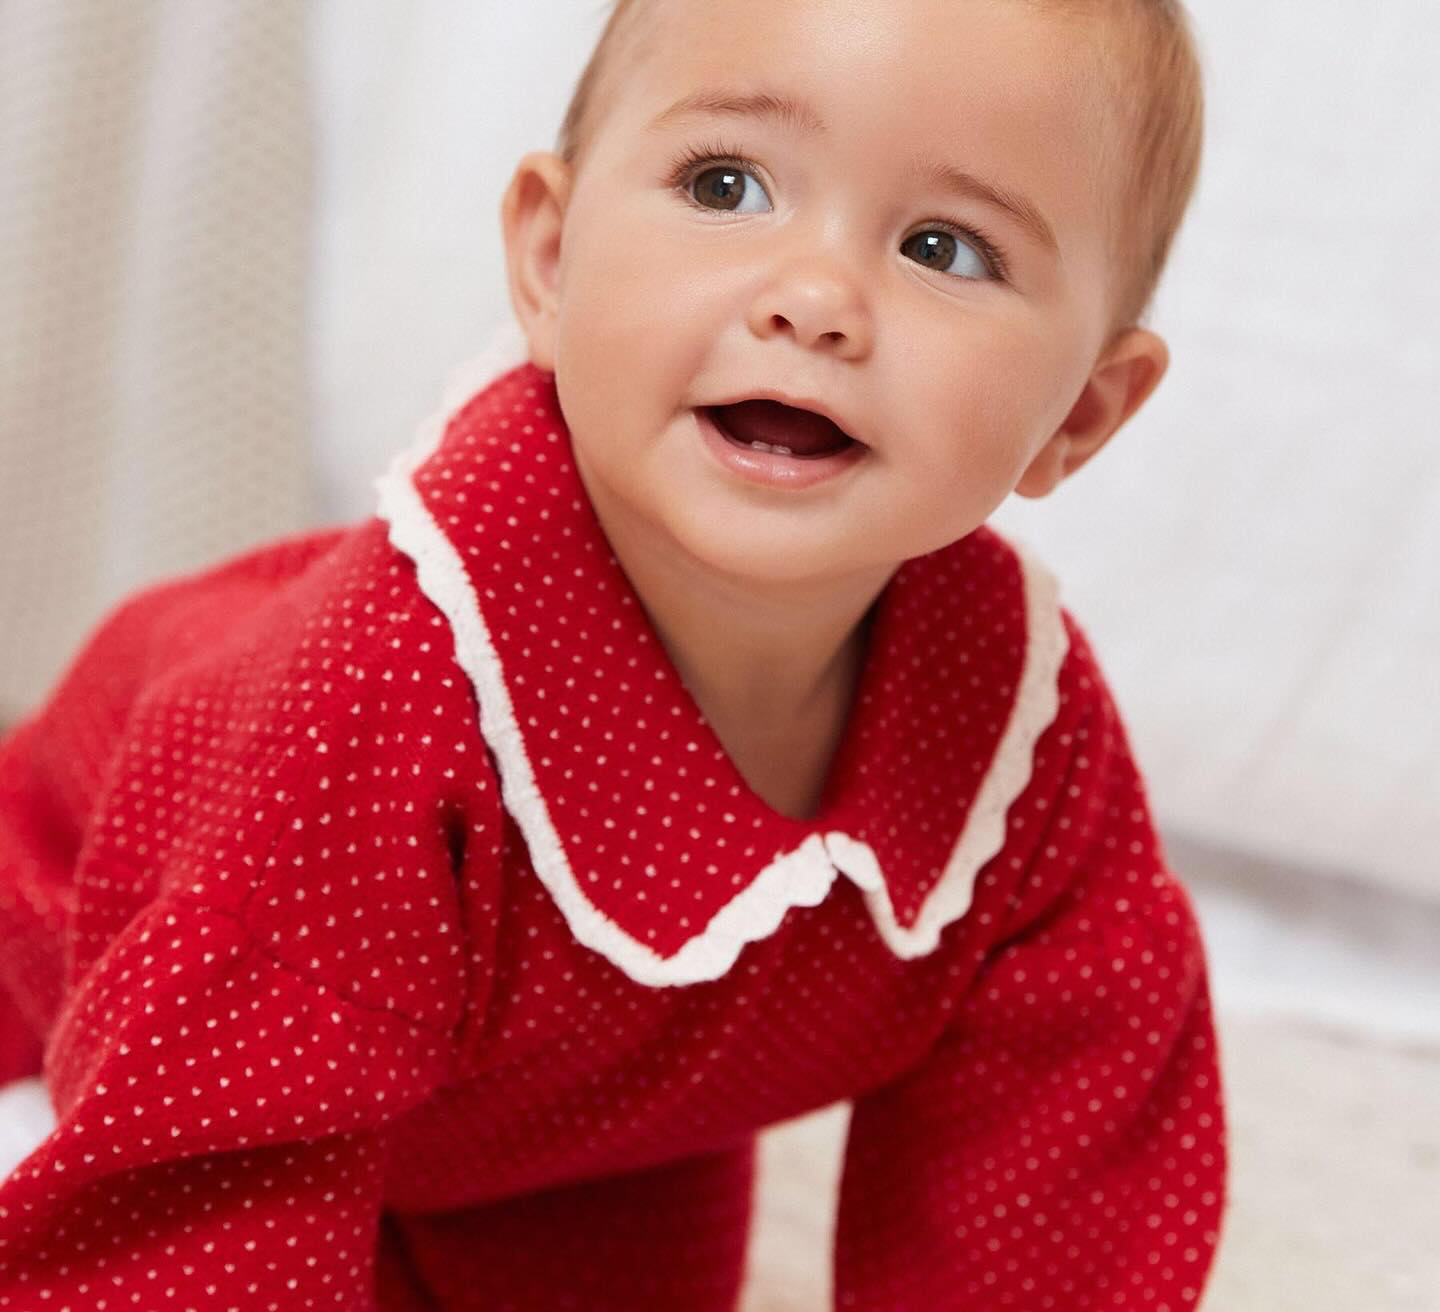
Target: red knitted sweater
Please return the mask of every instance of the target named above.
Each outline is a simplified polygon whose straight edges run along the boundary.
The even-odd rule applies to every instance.
[[[377,516],[284,540],[131,596],[98,626],[44,704],[0,743],[0,1080],[43,1072],[59,1123],[0,1188],[0,1309],[37,1309],[441,1309],[717,1312],[734,1308],[741,1285],[758,1130],[838,1100],[853,1100],[834,1240],[835,1307],[875,1312],[1193,1308],[1213,1262],[1226,1195],[1222,1090],[1202,939],[1186,890],[1167,867],[1120,717],[1088,645],[1042,564],[988,527],[901,566],[879,599],[857,696],[816,817],[800,822],[773,811],[743,781],[660,645],[583,492],[551,375],[524,363],[435,421],[381,481]]]

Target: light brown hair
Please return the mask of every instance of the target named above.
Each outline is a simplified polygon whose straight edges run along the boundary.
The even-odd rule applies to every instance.
[[[1190,17],[1181,0],[1016,0],[1041,11],[1074,19],[1092,35],[1094,93],[1101,111],[1110,114],[1105,157],[1095,170],[1106,230],[1110,235],[1111,297],[1105,343],[1145,319],[1197,184],[1203,150],[1204,84],[1202,60]],[[647,32],[639,18],[652,0],[608,0],[612,11],[574,90],[558,135],[555,152],[572,166],[584,155],[598,125],[597,106],[609,103],[614,78],[643,52]]]

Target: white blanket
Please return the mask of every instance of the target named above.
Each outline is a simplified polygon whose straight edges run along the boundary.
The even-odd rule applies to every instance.
[[[46,1089],[39,1077],[15,1081],[0,1087],[0,1179],[6,1178],[39,1145],[55,1126],[56,1120]]]

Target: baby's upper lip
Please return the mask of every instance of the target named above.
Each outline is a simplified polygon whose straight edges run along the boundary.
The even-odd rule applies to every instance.
[[[828,419],[848,437],[863,445],[867,445],[853,426],[836,410],[817,398],[772,388],[762,388],[738,394],[728,399],[712,402],[706,408],[717,408],[749,400],[770,400],[795,408],[809,411]]]

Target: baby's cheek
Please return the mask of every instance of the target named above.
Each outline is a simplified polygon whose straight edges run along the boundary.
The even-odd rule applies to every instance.
[[[567,331],[581,335],[598,348],[608,343],[614,349],[628,348],[633,357],[636,343],[654,332],[666,308],[653,263],[645,261],[620,242],[606,242],[589,233],[580,248],[567,253],[568,267],[560,288],[561,314]]]

